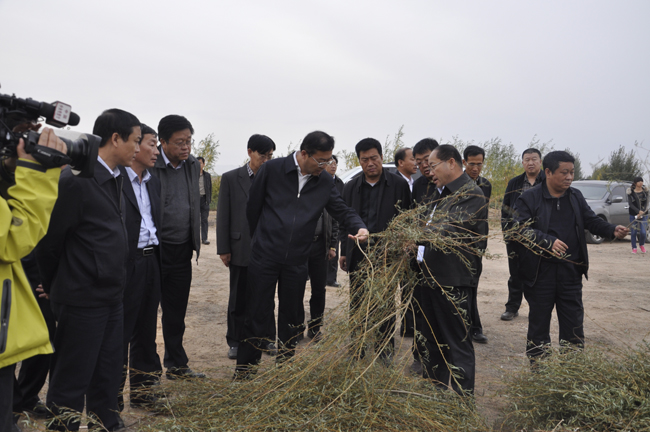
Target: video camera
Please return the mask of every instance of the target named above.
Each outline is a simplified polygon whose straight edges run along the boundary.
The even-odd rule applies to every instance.
[[[81,177],[92,177],[94,173],[94,167],[101,138],[91,134],[83,134],[75,141],[59,137],[67,145],[67,155],[51,148],[38,145],[39,133],[34,131],[20,132],[12,131],[16,126],[28,122],[37,122],[40,118],[44,118],[47,124],[61,128],[67,125],[76,126],[80,120],[79,116],[71,111],[71,106],[58,101],[51,104],[36,101],[30,98],[21,99],[13,95],[0,94],[0,159],[17,156],[17,147],[20,137],[24,139],[26,152],[30,154],[46,168],[51,168],[69,164],[75,173]]]

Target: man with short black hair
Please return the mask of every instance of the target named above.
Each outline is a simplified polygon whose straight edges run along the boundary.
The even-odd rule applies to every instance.
[[[414,181],[412,176],[417,173],[417,169],[418,169],[415,158],[414,158],[412,149],[405,147],[400,149],[395,153],[394,158],[394,163],[397,168],[398,173],[408,182],[410,191],[413,192],[413,185]]]
[[[190,154],[194,130],[191,124],[185,117],[177,115],[169,115],[160,120],[158,128],[160,143],[160,154],[151,172],[161,181],[161,199],[163,203],[161,222],[159,231],[162,244],[162,276],[161,299],[163,336],[165,345],[164,365],[167,369],[167,379],[186,378],[204,378],[205,374],[189,369],[188,358],[183,345],[183,338],[185,330],[185,320],[192,278],[192,270],[191,259],[195,250],[197,261],[200,251],[200,206],[199,181],[200,163]]]
[[[152,406],[156,401],[156,397],[146,390],[159,381],[162,369],[156,343],[158,310],[160,301],[161,279],[161,261],[159,231],[161,211],[160,182],[158,178],[151,175],[148,170],[152,168],[160,154],[157,145],[157,135],[154,129],[142,123],[141,127],[142,135],[140,149],[130,167],[120,167],[120,171],[125,180],[122,187],[125,198],[126,227],[129,245],[129,253],[127,259],[127,279],[123,300],[124,315],[123,362],[124,370],[119,400],[120,410],[124,405],[122,394],[128,373],[130,380],[130,396],[129,400],[131,407]]]
[[[197,157],[197,159],[200,163],[199,185],[200,207],[201,223],[200,221],[202,245],[208,245],[211,243],[208,239],[208,224],[209,210],[212,193],[212,183],[211,174],[205,171],[205,159],[201,156]]]
[[[297,336],[304,321],[303,298],[307,275],[307,263],[318,219],[324,209],[340,222],[349,227],[350,237],[363,241],[369,236],[367,229],[353,210],[346,206],[339,194],[330,175],[322,171],[331,163],[334,139],[324,132],[314,131],[305,137],[299,150],[286,157],[269,161],[261,167],[251,187],[246,212],[252,236],[251,257],[248,271],[247,301],[245,316],[244,344],[240,344],[237,358],[236,379],[248,378],[252,366],[259,363],[266,334],[267,324],[274,312],[274,297],[276,283],[278,287],[279,308],[278,319],[278,338],[280,343],[278,361],[282,361],[293,355],[297,342]]]
[[[532,362],[546,353],[551,343],[550,326],[552,311],[555,306],[558,320],[560,344],[582,348],[584,344],[584,307],[582,301],[582,276],[587,277],[589,263],[584,230],[608,238],[623,238],[630,232],[627,227],[609,224],[594,213],[579,190],[571,187],[574,176],[574,157],[565,151],[553,151],[546,155],[543,162],[545,178],[539,185],[523,193],[514,204],[515,222],[524,227],[522,235],[528,240],[523,244],[515,244],[519,253],[518,264],[518,276],[524,287],[524,294],[529,304],[529,321],[527,337],[526,353]]]
[[[263,164],[272,159],[276,146],[272,139],[265,135],[255,134],[249,138],[247,146],[249,161],[246,165],[222,174],[217,209],[217,253],[225,266],[229,268],[230,280],[230,288],[227,315],[227,328],[226,337],[229,348],[228,359],[236,359],[243,333],[248,267],[250,261],[251,247],[251,237],[247,220],[242,216],[246,214],[246,207],[250,188],[254,178]],[[268,341],[265,348],[267,353],[273,354],[276,350],[275,344],[276,334],[275,318],[271,315],[265,327],[265,337]]]
[[[502,204],[501,217],[502,230],[505,232],[511,228],[514,215],[513,210],[514,204],[521,194],[539,184],[544,180],[545,176],[541,169],[542,161],[542,156],[540,150],[533,148],[528,148],[522,154],[522,164],[524,168],[524,173],[511,179],[507,185]],[[506,235],[505,239],[508,258],[509,271],[510,275],[508,282],[508,300],[505,306],[506,310],[501,316],[501,320],[511,321],[518,316],[518,311],[521,305],[523,294],[523,286],[518,277],[518,267],[517,254],[515,250],[511,245]]]
[[[429,219],[436,222],[435,226],[427,224],[427,229],[433,229],[441,236],[467,245],[452,252],[447,248],[425,247],[422,270],[427,284],[422,288],[422,308],[425,318],[423,326],[428,356],[424,357],[424,377],[432,379],[436,385],[445,388],[451,387],[460,394],[470,394],[474,391],[475,373],[475,353],[469,333],[469,326],[466,321],[472,314],[471,295],[477,285],[482,266],[481,257],[473,245],[487,234],[487,207],[481,190],[462,169],[462,160],[458,151],[451,145],[441,145],[430,153],[429,166],[437,189],[431,200],[432,213]]]
[[[426,138],[419,141],[413,148],[413,155],[417,166],[422,176],[414,181],[412,196],[415,203],[421,203],[428,200],[435,191],[435,186],[432,181],[432,176],[429,164],[429,157],[432,151],[440,145],[435,139],[430,138]]]
[[[78,430],[80,416],[86,405],[86,412],[91,415],[91,423],[99,421],[107,431],[118,430],[124,426],[118,414],[118,394],[122,375],[123,311],[122,299],[126,280],[126,261],[128,254],[128,236],[124,221],[125,200],[122,191],[123,178],[117,165],[130,166],[139,148],[141,137],[140,122],[133,114],[117,109],[103,111],[96,121],[92,133],[102,138],[92,180],[75,176],[69,168],[64,169],[59,184],[59,196],[53,211],[49,230],[37,248],[37,259],[45,292],[49,293],[51,306],[57,320],[57,326],[47,399],[47,406],[56,416],[47,427],[53,430]],[[61,418],[61,414],[70,410],[76,415],[69,418]]]
[[[355,150],[362,169],[362,174],[346,184],[343,193],[343,197],[347,205],[356,211],[359,215],[371,234],[379,233],[385,230],[394,217],[411,206],[411,196],[408,182],[400,176],[391,173],[383,168],[382,146],[375,138],[365,138],[357,143]],[[341,269],[350,273],[350,305],[351,313],[356,313],[365,294],[357,277],[354,273],[364,258],[364,253],[368,247],[368,243],[358,244],[341,234],[341,241],[342,245],[340,261]],[[385,361],[391,362],[394,342],[392,337],[395,319],[393,318],[380,326],[380,338],[377,348],[385,346],[379,353]],[[369,315],[366,319],[372,319]]]

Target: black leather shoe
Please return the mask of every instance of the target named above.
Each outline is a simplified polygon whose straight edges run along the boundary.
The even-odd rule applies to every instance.
[[[519,315],[518,312],[506,311],[500,316],[501,320],[508,321],[512,320]]]
[[[332,287],[338,288],[341,287],[341,284],[335,281],[336,282],[331,283],[327,283],[327,286]]]
[[[269,342],[264,348],[266,354],[270,355],[271,356],[277,356],[278,351],[276,346],[275,343]]]
[[[308,336],[316,343],[320,342],[322,340],[323,336],[320,330],[310,329],[308,331]]]
[[[229,359],[237,359],[238,349],[238,347],[230,347],[227,354]]]
[[[28,409],[26,410],[30,415],[32,418],[43,419],[41,418],[46,418],[49,413],[49,411],[45,405],[41,400],[38,400],[38,401],[32,409]]]
[[[139,408],[152,409],[160,406],[164,398],[161,398],[152,394],[144,394],[144,395],[132,397],[130,400],[130,406],[133,408]]]
[[[487,336],[486,336],[480,332],[476,332],[472,334],[472,341],[476,343],[485,344],[489,343],[488,342],[488,340]]]
[[[166,375],[167,379],[171,380],[180,379],[189,379],[206,378],[205,374],[200,372],[196,372],[192,370],[188,367],[182,367],[180,368],[168,368]]]
[[[201,243],[204,245],[209,245],[210,243],[210,241],[208,240],[204,241]]]
[[[419,360],[414,360],[410,368],[411,373],[416,376],[422,377],[423,373],[423,366],[421,361]]]

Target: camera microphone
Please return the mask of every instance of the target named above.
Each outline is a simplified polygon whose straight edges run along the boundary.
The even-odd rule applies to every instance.
[[[80,121],[80,117],[75,113],[71,111],[71,106],[62,102],[57,101],[52,104],[49,104],[44,102],[40,102],[33,101],[39,104],[38,107],[38,114],[46,119],[46,123],[58,127],[63,127],[67,125],[74,126],[78,125]]]

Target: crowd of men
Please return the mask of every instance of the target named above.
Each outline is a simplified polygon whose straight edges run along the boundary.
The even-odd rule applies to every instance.
[[[476,145],[465,148],[462,156],[456,148],[427,138],[394,154],[395,174],[384,167],[381,143],[372,137],[360,140],[355,147],[362,173],[344,185],[338,177],[333,137],[320,130],[306,134],[299,149],[286,157],[272,159],[277,145],[266,135],[252,135],[247,144],[248,160],[245,165],[222,175],[217,208],[217,253],[230,273],[230,295],[227,314],[228,358],[236,359],[235,380],[251,379],[264,353],[276,356],[276,362],[289,361],[304,333],[318,343],[323,337],[326,285],[337,286],[337,265],[349,274],[351,314],[356,313],[366,292],[356,270],[363,265],[366,250],[381,244],[375,239],[400,212],[424,205],[422,231],[456,243],[454,252],[427,242],[412,246],[412,262],[421,274],[421,283],[401,298],[410,302],[406,316],[387,320],[380,326],[375,352],[388,368],[392,363],[397,318],[402,319],[402,335],[414,335],[412,370],[440,386],[465,394],[473,393],[475,371],[474,343],[486,343],[477,306],[477,291],[482,269],[481,254],[487,247],[490,182],[481,176],[486,152]],[[187,118],[172,114],[161,119],[156,131],[127,112],[112,108],[98,116],[92,132],[102,138],[93,178],[79,178],[67,167],[60,175],[58,193],[46,234],[23,264],[47,322],[55,354],[24,359],[17,379],[11,366],[14,412],[49,413],[49,430],[79,430],[79,412],[91,412],[90,427],[100,424],[109,432],[125,427],[119,415],[125,404],[121,391],[129,379],[131,407],[155,406],[159,401],[155,389],[164,373],[167,379],[204,378],[205,374],[191,369],[183,342],[194,255],[198,261],[201,245],[208,245],[207,218],[213,185],[203,159],[191,156],[194,130]],[[575,160],[567,152],[555,151],[543,157],[537,149],[528,149],[521,155],[525,173],[510,180],[503,203],[502,221],[510,260],[509,297],[502,320],[513,320],[525,295],[530,307],[527,352],[532,361],[545,354],[550,341],[549,326],[553,307],[557,308],[561,343],[583,346],[582,276],[589,269],[584,230],[606,237],[625,237],[628,229],[606,223],[594,215],[580,192],[571,188]],[[157,310],[161,307],[165,358],[159,359],[156,348]],[[311,287],[310,320],[306,320],[303,300],[308,279]],[[45,403],[37,397],[49,371],[50,379]],[[521,238],[530,239],[523,244],[509,234],[516,225]],[[279,303],[277,321],[274,313],[276,286]],[[357,360],[367,354],[362,350],[353,353]],[[0,373],[12,365],[0,363]]]

